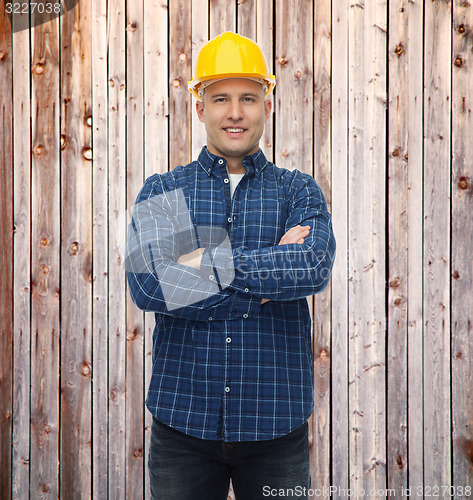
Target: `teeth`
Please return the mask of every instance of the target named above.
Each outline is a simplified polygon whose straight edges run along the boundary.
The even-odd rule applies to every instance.
[[[226,130],[232,133],[236,133],[241,132],[245,129],[237,128],[226,128]]]

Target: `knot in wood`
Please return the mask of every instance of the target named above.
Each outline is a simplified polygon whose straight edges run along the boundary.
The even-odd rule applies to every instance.
[[[63,150],[67,147],[67,139],[65,134],[61,134],[60,139],[60,149]]]
[[[181,85],[181,83],[179,79],[174,79],[172,83],[172,86],[176,88],[180,87]]]
[[[34,149],[34,154],[38,156],[42,155],[44,152],[44,146],[40,144]]]
[[[86,125],[90,127],[92,126],[92,116],[88,116],[86,119]]]
[[[398,157],[400,153],[400,151],[397,147],[392,153],[393,158],[394,157]]]
[[[463,65],[463,61],[461,57],[459,56],[458,55],[455,59],[455,63],[454,61],[455,66],[460,67],[464,66]]]
[[[137,28],[137,24],[134,22],[127,24],[127,26],[126,31],[131,32],[135,32]]]
[[[460,277],[460,275],[458,271],[456,269],[453,273],[453,275],[452,275],[455,280],[458,280]]]
[[[464,34],[466,32],[466,28],[465,28],[464,24],[460,24],[458,27],[458,31],[460,34]]]
[[[143,454],[142,449],[136,449],[134,452],[134,457],[137,458],[141,458]]]
[[[327,349],[324,349],[324,348],[320,350],[319,357],[322,360],[326,360],[324,359],[328,358],[328,353]]]
[[[283,66],[287,64],[288,62],[287,58],[286,58],[283,56],[277,59],[277,63]]]
[[[44,72],[44,64],[40,63],[38,63],[35,65],[34,72],[36,75],[42,75]]]
[[[133,329],[135,330],[129,332],[127,336],[127,340],[129,341],[133,341],[137,338],[138,334],[137,329]]]
[[[42,268],[42,272],[44,275],[48,275],[50,272],[50,267],[47,265],[43,265]]]
[[[400,279],[397,277],[390,281],[389,286],[392,288],[398,288],[400,285]]]
[[[404,161],[407,162],[408,162],[408,154],[406,153],[403,158]]]
[[[81,373],[84,377],[86,377],[90,376],[91,371],[88,363],[84,361],[82,364]]]
[[[402,43],[400,43],[396,46],[395,51],[396,54],[399,58],[403,53],[404,55],[405,51],[404,47]]]
[[[468,187],[468,181],[466,177],[462,176],[462,178],[461,176],[458,183],[458,187],[463,190],[466,190]]]
[[[92,150],[90,147],[84,147],[82,153],[83,158],[88,161],[90,161],[93,159]]]
[[[8,55],[8,51],[0,51],[0,61],[1,61]]]
[[[394,305],[396,306],[400,306],[402,303],[402,299],[399,297],[397,297],[394,301]]]
[[[297,71],[295,75],[297,79],[300,79],[302,77],[302,73],[301,71]]]
[[[47,236],[42,236],[40,240],[40,247],[45,248],[47,248],[50,244],[50,238]]]
[[[73,242],[70,249],[70,255],[77,255],[77,254],[79,251],[79,243],[77,242]]]
[[[289,156],[289,154],[287,150],[285,149],[281,152],[281,156],[283,156],[285,158]]]
[[[187,53],[185,51],[181,51],[181,52],[178,57],[179,61],[181,62],[185,62],[187,59]]]

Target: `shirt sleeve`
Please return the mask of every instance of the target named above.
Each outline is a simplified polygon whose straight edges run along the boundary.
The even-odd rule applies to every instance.
[[[161,176],[153,176],[143,187],[134,205],[132,220],[128,228],[125,256],[125,267],[129,291],[135,305],[140,309],[193,320],[226,319],[238,318],[244,314],[253,315],[258,313],[261,300],[247,293],[232,289],[223,283],[217,281],[214,267],[202,266],[200,270],[178,263],[177,258],[198,248],[199,244],[197,236],[182,189],[164,190]],[[225,281],[231,281],[234,276],[233,269],[226,273],[222,270],[221,275],[226,277]],[[225,245],[225,238],[220,237],[220,245]]]
[[[275,300],[287,301],[300,299],[323,291],[329,282],[335,257],[336,244],[330,216],[324,196],[316,181],[310,175],[299,173],[298,179],[292,189],[288,215],[285,226],[285,232],[297,225],[309,225],[311,229],[303,244],[289,244],[272,246],[251,250],[234,250],[230,252],[221,246],[209,250],[207,258],[211,261],[219,276],[224,276],[230,267],[236,272],[233,281],[224,284],[237,291],[246,291],[259,297]]]

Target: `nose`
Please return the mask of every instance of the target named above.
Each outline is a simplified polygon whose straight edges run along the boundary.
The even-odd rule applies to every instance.
[[[243,111],[241,103],[238,98],[230,101],[228,112],[228,117],[234,121],[238,121],[242,119],[243,117]]]

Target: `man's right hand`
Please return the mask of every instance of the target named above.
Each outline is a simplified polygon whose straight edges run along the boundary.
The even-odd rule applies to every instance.
[[[311,226],[302,226],[298,225],[289,229],[282,237],[278,245],[281,245],[294,243],[303,244],[305,239],[310,233]],[[261,305],[270,300],[271,299],[262,298]]]

